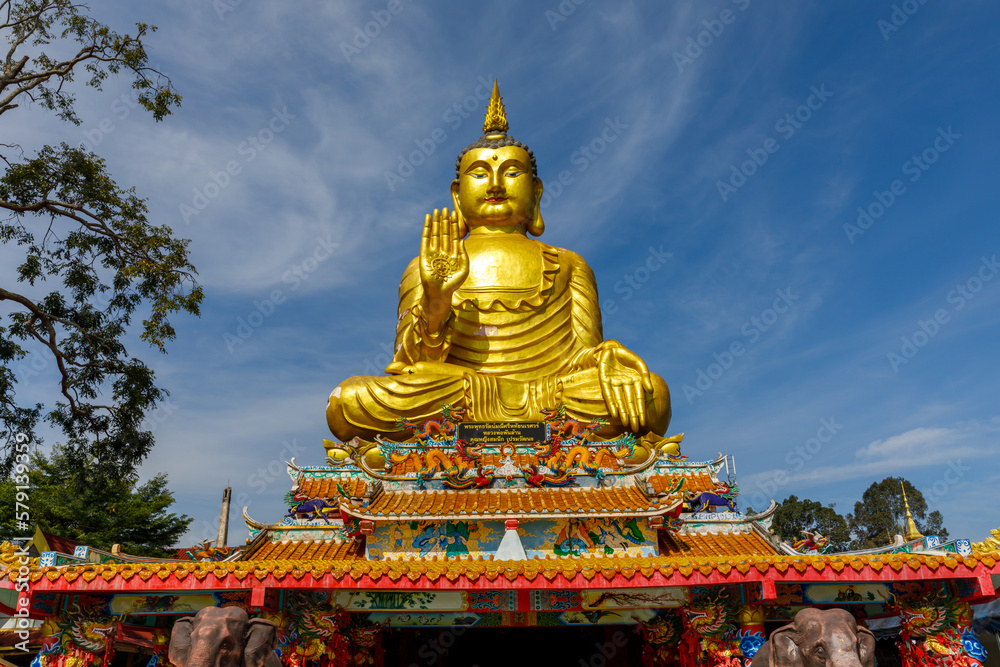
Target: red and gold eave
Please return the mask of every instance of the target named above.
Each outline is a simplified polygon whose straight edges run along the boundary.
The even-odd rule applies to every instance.
[[[760,602],[776,599],[776,584],[891,582],[966,579],[976,582],[975,599],[995,596],[991,575],[1000,575],[1000,554],[948,555],[895,554],[889,555],[770,556],[607,558],[556,558],[519,561],[467,560],[423,560],[397,561],[337,560],[320,561],[288,560],[211,563],[132,563],[31,568],[31,592],[77,593],[82,592],[145,593],[241,589],[251,591],[251,606],[263,605],[267,590],[333,590],[345,588],[371,590],[465,590],[629,588],[760,584]],[[0,579],[1,587],[14,588],[17,571],[7,570]]]

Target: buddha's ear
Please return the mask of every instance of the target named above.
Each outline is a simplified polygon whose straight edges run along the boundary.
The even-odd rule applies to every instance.
[[[527,233],[536,237],[541,236],[544,231],[544,223],[541,212],[541,201],[544,189],[543,184],[540,178],[535,178],[534,190],[535,200],[535,216],[531,223],[526,228]]]
[[[456,213],[458,217],[459,234],[459,238],[465,238],[469,232],[468,226],[461,211],[459,193],[459,179],[454,179],[451,185],[451,193],[453,204],[453,209]]]

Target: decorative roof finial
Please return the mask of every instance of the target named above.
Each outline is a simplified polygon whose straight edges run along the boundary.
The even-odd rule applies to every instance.
[[[499,93],[498,83],[495,78],[492,94],[488,106],[483,128],[484,135],[505,135],[509,128],[502,99]]]
[[[912,516],[905,491],[905,486],[901,480],[901,486],[904,502],[906,519],[905,524],[905,531],[904,538],[908,541],[915,541],[924,537],[919,531]]]

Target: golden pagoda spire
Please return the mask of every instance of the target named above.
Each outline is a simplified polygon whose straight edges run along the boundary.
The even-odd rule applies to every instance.
[[[904,538],[908,541],[915,541],[924,537],[919,531],[912,516],[905,491],[905,487],[901,480],[901,485],[903,496],[906,516]]]
[[[484,135],[501,135],[506,134],[509,128],[502,99],[499,93],[498,84],[496,78],[485,118],[483,129]]]

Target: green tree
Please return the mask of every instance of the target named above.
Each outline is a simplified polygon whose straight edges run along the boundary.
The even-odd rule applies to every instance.
[[[131,476],[110,480],[102,476],[95,467],[80,467],[76,457],[63,448],[56,448],[51,457],[33,453],[27,471],[31,488],[25,503],[30,509],[31,522],[45,531],[78,541],[92,547],[110,549],[113,544],[120,544],[124,552],[135,555],[161,557],[172,555],[165,551],[180,539],[192,521],[189,517],[168,512],[175,499],[167,487],[167,476],[161,473],[140,486]],[[8,479],[0,483],[0,540],[29,535],[29,529],[15,520],[16,480]]]
[[[778,537],[789,542],[804,538],[802,531],[818,533],[830,539],[830,551],[843,551],[847,549],[851,538],[847,520],[835,510],[833,505],[825,506],[818,502],[807,499],[800,500],[794,495],[789,495],[775,512],[771,528]]]
[[[851,544],[851,549],[868,549],[888,545],[896,535],[905,533],[905,509],[903,495],[904,486],[911,513],[919,531],[925,535],[935,535],[947,540],[949,531],[943,526],[943,517],[939,511],[928,511],[928,505],[921,492],[908,481],[900,477],[890,477],[874,483],[864,492],[861,500],[855,504],[853,513],[846,516],[854,538]]]
[[[17,432],[28,434],[35,440],[40,420],[47,422],[64,436],[67,456],[100,467],[107,476],[131,475],[153,445],[152,434],[141,427],[145,416],[167,393],[155,383],[153,371],[125,349],[133,317],[142,312],[140,339],[160,351],[175,334],[169,317],[180,310],[198,315],[202,294],[187,254],[188,241],[174,238],[171,228],[150,224],[146,204],[132,189],[118,187],[98,154],[64,144],[45,146],[29,157],[19,145],[0,144],[0,209],[9,215],[0,221],[0,242],[19,249],[21,259],[11,284],[0,285],[0,441],[6,448],[0,458],[0,474],[10,473]],[[109,75],[123,73],[130,77],[140,103],[159,122],[180,100],[169,79],[151,67],[142,42],[156,27],[137,23],[135,35],[120,34],[88,15],[88,6],[65,0],[0,0],[0,33],[8,46],[0,79],[0,117],[12,119],[32,106],[50,111],[66,123],[82,124],[74,109],[74,76],[84,76],[83,84],[98,89]],[[58,374],[58,391],[51,406],[21,403],[14,393],[31,345],[41,348],[45,364]]]

